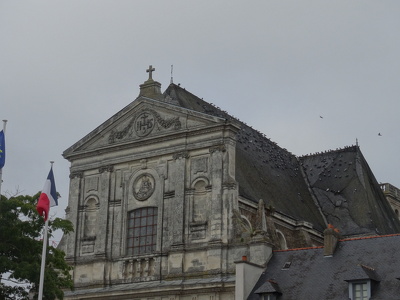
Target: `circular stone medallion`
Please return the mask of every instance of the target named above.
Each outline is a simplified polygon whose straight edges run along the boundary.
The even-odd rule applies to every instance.
[[[155,119],[153,115],[151,113],[147,112],[142,112],[136,119],[134,127],[136,132],[139,137],[143,137],[146,136],[151,133],[155,125]]]
[[[147,199],[153,194],[155,187],[155,181],[153,176],[149,174],[145,174],[138,176],[135,180],[133,184],[133,193],[134,197],[138,200],[143,201]]]

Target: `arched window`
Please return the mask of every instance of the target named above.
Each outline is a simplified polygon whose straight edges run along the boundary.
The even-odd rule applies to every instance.
[[[201,222],[206,220],[206,196],[207,198],[206,189],[206,182],[202,180],[200,180],[195,183],[194,187],[195,191],[193,199],[193,218],[192,218],[194,222]]]
[[[134,255],[145,254],[154,252],[156,248],[157,228],[157,207],[146,207],[144,208],[137,209],[128,213],[128,225],[127,248],[127,255]]]
[[[84,238],[89,239],[93,239],[96,237],[97,225],[97,220],[98,208],[96,199],[92,198],[91,198],[86,201],[84,217]]]

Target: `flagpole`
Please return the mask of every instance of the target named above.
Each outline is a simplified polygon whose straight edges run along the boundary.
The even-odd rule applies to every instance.
[[[0,201],[1,199],[1,188],[3,180],[2,179],[2,169],[4,168],[1,168],[0,171]],[[6,125],[8,120],[3,120],[3,131],[4,135],[6,131]]]
[[[45,222],[44,234],[43,241],[42,256],[41,267],[40,276],[39,289],[38,300],[42,300],[43,295],[44,275],[46,259],[47,247],[48,223],[49,219],[48,218]]]
[[[44,234],[43,239],[42,258],[41,264],[40,277],[39,287],[38,300],[42,300],[43,296],[44,276],[45,267],[46,261],[47,245],[48,233],[48,223],[49,219],[47,215],[46,214],[47,219],[45,222]],[[53,166],[54,161],[50,161],[51,165],[51,169]]]

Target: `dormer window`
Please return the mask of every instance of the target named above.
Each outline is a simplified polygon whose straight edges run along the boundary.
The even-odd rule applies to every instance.
[[[275,300],[279,299],[282,293],[277,282],[273,280],[268,280],[253,293],[258,294],[259,294],[261,300]]]
[[[373,286],[379,283],[380,279],[375,270],[375,269],[365,265],[358,265],[355,269],[349,270],[351,274],[352,278],[345,281],[349,282],[349,300],[369,300],[372,295]]]
[[[264,300],[275,300],[277,299],[277,295],[275,294],[265,294],[261,296],[261,299]]]
[[[370,289],[371,291],[369,282],[355,282],[351,284],[352,286],[352,300],[366,300],[370,299],[371,296]]]

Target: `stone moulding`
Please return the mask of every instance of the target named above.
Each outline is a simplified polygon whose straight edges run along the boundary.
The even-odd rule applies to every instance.
[[[191,238],[191,240],[197,240],[206,238],[207,224],[206,220],[205,222],[193,222],[189,224],[190,228]]]
[[[211,153],[218,152],[224,152],[226,151],[226,147],[225,144],[221,144],[219,145],[213,146],[209,148],[209,152]]]
[[[118,144],[114,144],[110,143],[110,145],[93,150],[89,149],[82,150],[67,154],[63,154],[65,159],[71,160],[87,158],[96,155],[98,156],[110,153],[110,151],[121,151],[134,148],[135,149],[145,146],[163,143],[181,138],[185,138],[189,137],[198,136],[215,132],[219,132],[221,129],[221,125],[214,125],[207,128],[195,129],[192,131],[179,131],[172,134],[158,135],[151,138],[146,138],[134,140],[127,140],[123,143]]]
[[[121,206],[122,202],[122,201],[121,199],[117,199],[115,200],[109,200],[109,205],[110,207],[115,206]]]
[[[164,198],[173,198],[175,195],[175,191],[169,191],[164,193]]]
[[[108,166],[103,166],[99,168],[99,173],[109,172],[113,172],[114,168],[114,166],[112,165],[106,165]]]
[[[226,189],[236,189],[237,185],[236,182],[226,182],[222,184],[223,188]]]
[[[188,159],[190,156],[188,151],[183,151],[179,152],[173,154],[173,159],[176,160],[180,158],[183,158]]]
[[[70,179],[72,179],[76,177],[79,178],[83,178],[83,171],[74,171],[76,172],[71,172],[69,176]]]

